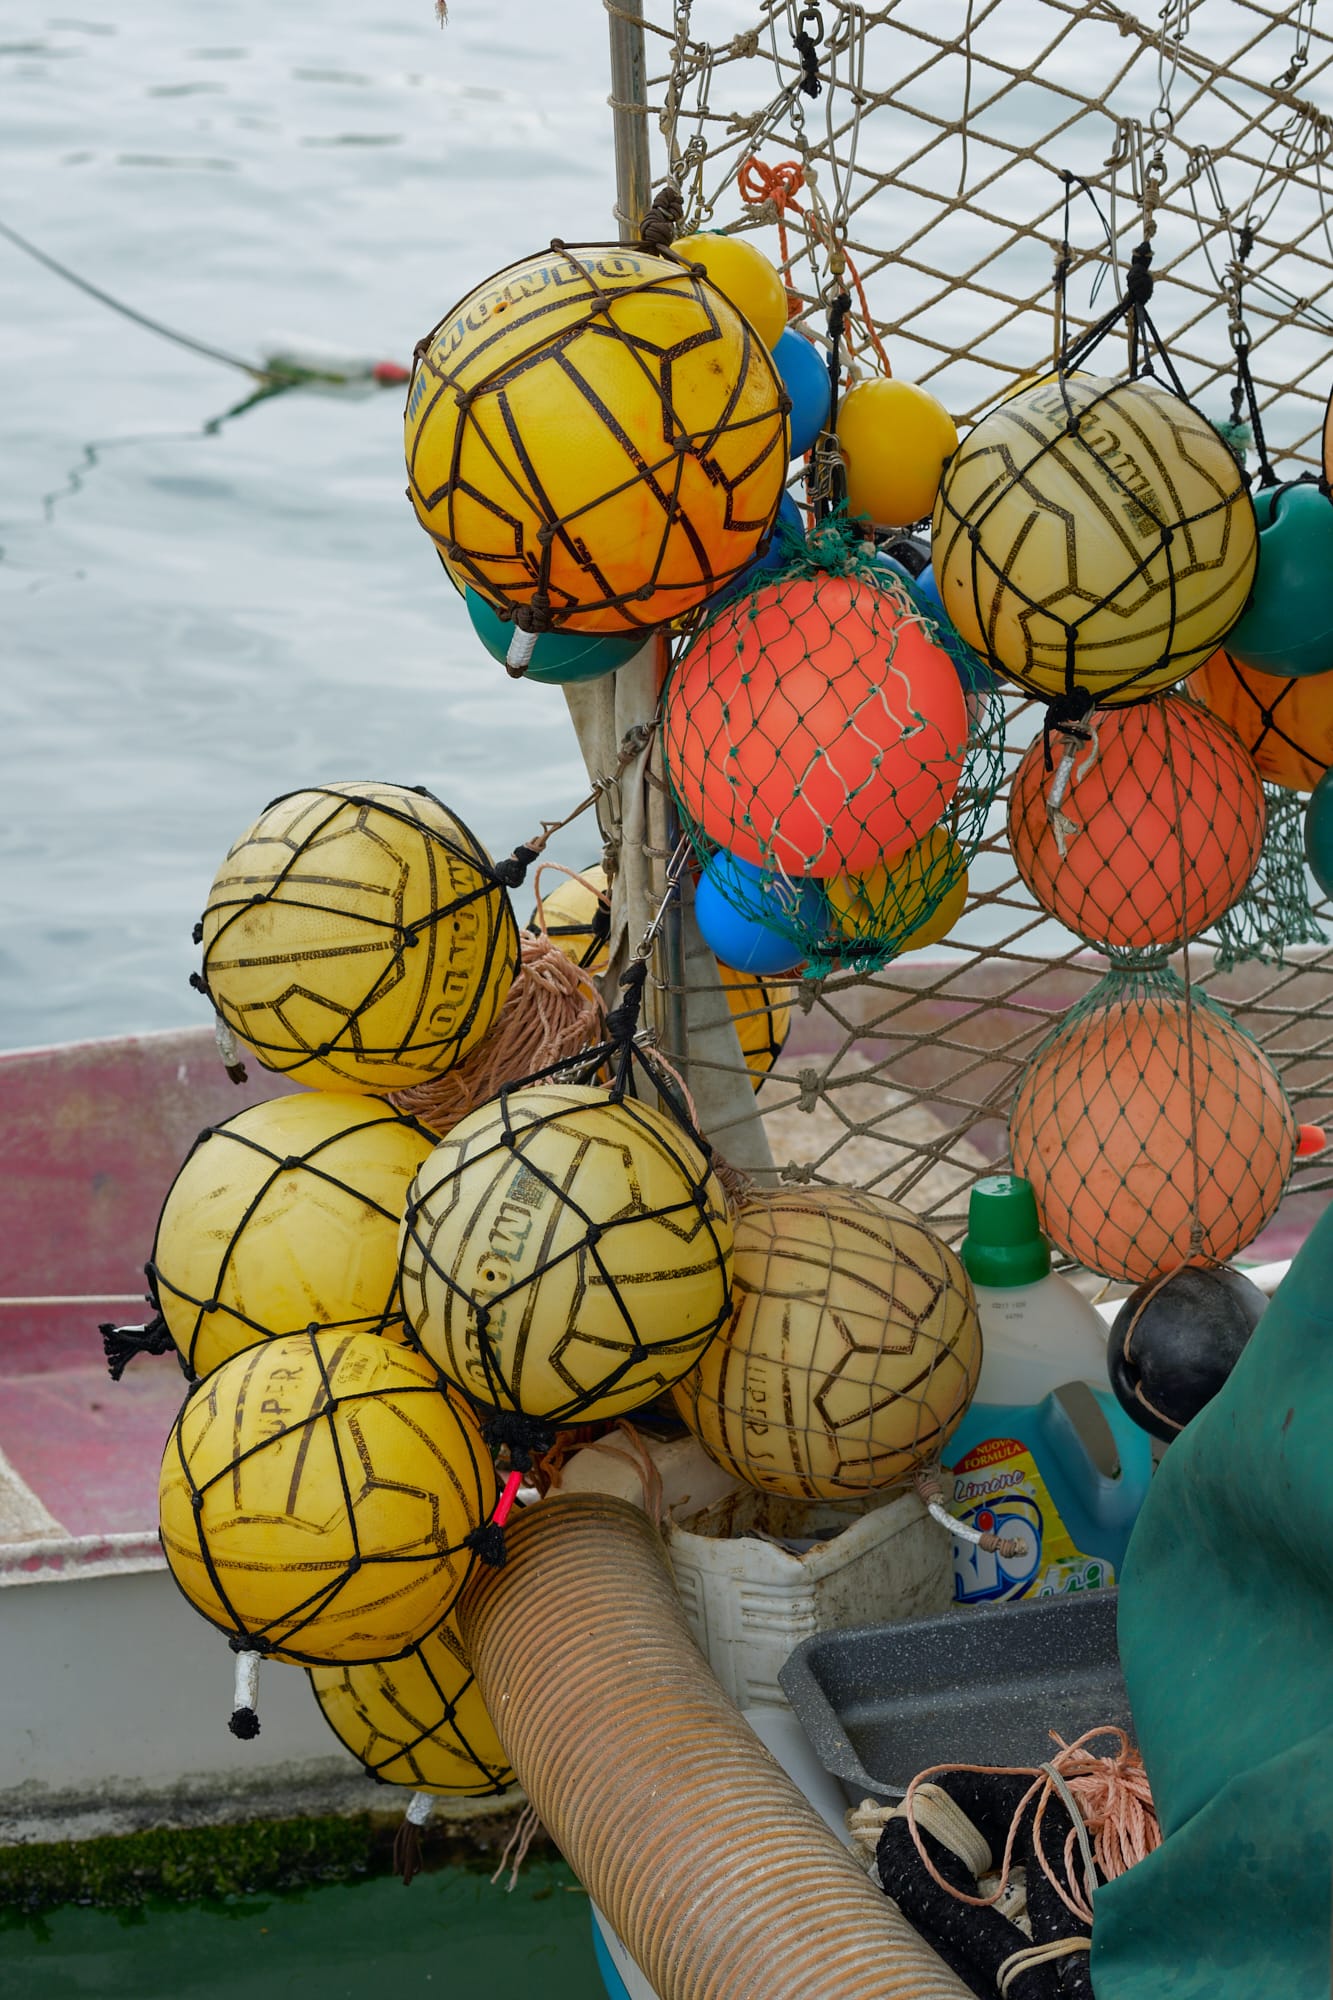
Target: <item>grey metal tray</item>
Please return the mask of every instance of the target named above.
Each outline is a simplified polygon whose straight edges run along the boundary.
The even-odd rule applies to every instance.
[[[1053,1728],[1068,1742],[1091,1727],[1114,1723],[1132,1735],[1128,1701],[1116,1649],[1116,1591],[1103,1590],[980,1609],[967,1608],[926,1619],[814,1635],[795,1648],[778,1678],[820,1761],[839,1780],[852,1803],[868,1795],[898,1799],[917,1773],[934,1764],[1035,1765],[1051,1757]]]

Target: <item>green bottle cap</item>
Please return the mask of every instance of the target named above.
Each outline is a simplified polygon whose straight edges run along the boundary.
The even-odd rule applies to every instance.
[[[1017,1175],[1003,1174],[983,1178],[972,1187],[969,1205],[968,1231],[960,1254],[973,1283],[994,1287],[1018,1286],[1035,1283],[1049,1274],[1052,1262],[1048,1244],[1041,1232],[1032,1183]]]

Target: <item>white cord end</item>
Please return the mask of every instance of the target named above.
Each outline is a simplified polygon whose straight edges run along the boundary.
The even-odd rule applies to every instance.
[[[432,1794],[418,1790],[413,1793],[405,1812],[405,1818],[408,1823],[419,1828],[427,1824],[435,1810],[435,1798]]]
[[[256,1651],[248,1649],[237,1651],[234,1684],[233,1711],[229,1721],[230,1732],[242,1740],[251,1740],[261,1732],[257,1712],[257,1698],[259,1670],[261,1655]]]
[[[516,625],[513,629],[506,655],[506,668],[513,670],[521,670],[527,667],[533,655],[538,635]]]

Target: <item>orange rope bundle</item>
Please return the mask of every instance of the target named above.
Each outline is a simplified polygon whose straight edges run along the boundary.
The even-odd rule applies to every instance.
[[[546,936],[520,934],[521,967],[490,1034],[459,1064],[445,1075],[390,1095],[390,1101],[442,1136],[472,1110],[495,1096],[502,1087],[580,1053],[605,1033],[604,1011],[588,973],[574,964]]]
[[[744,202],[756,206],[771,200],[775,209],[780,249],[780,266],[785,278],[790,278],[791,258],[784,212],[789,208],[810,228],[810,214],[795,197],[806,185],[806,172],[799,162],[787,159],[772,166],[751,155],[738,168],[737,185]],[[867,338],[876,353],[886,377],[892,377],[892,366],[876,331],[860,275],[846,244],[837,244],[824,229],[830,256],[844,260],[860,305],[860,319]],[[795,317],[800,308],[799,296],[788,286],[789,317]]]
[[[1048,1802],[1063,1789],[1071,1793],[1091,1843],[1092,1856],[1105,1880],[1114,1879],[1159,1846],[1162,1838],[1143,1761],[1122,1730],[1110,1726],[1088,1731],[1069,1746],[1052,1731],[1059,1752],[1043,1767],[984,1767],[968,1765],[937,1765],[919,1774],[908,1787],[901,1809],[920,1859],[932,1880],[956,1899],[977,1908],[997,1905],[1008,1887],[1014,1846],[1025,1812],[1035,1799],[1034,1846],[1043,1870],[1062,1902],[1076,1919],[1090,1925],[1093,1920],[1090,1893],[1075,1867],[1078,1824],[1069,1833],[1062,1858],[1064,1881],[1053,1870],[1041,1846],[1040,1831]],[[943,1879],[925,1849],[913,1810],[917,1789],[939,1774],[951,1771],[985,1772],[990,1768],[1005,1776],[1030,1776],[1033,1781],[1014,1814],[1002,1857],[998,1887],[988,1896],[968,1895]],[[1099,1736],[1117,1737],[1120,1749],[1111,1757],[1096,1756],[1084,1746]]]

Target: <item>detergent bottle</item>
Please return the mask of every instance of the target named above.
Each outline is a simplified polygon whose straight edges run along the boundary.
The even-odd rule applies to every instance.
[[[960,1537],[954,1543],[955,1599],[965,1603],[1051,1594],[1113,1585],[1152,1472],[1151,1443],[1109,1393],[1106,1363],[1107,1330],[1099,1314],[1068,1280],[1052,1272],[1049,1246],[1041,1233],[1032,1184],[1017,1175],[997,1175],[980,1180],[972,1190],[962,1258],[975,1287],[983,1339],[983,1364],[976,1397],[943,1454],[955,1481],[952,1511],[957,1518],[1019,1546],[1018,1553],[989,1552]]]

